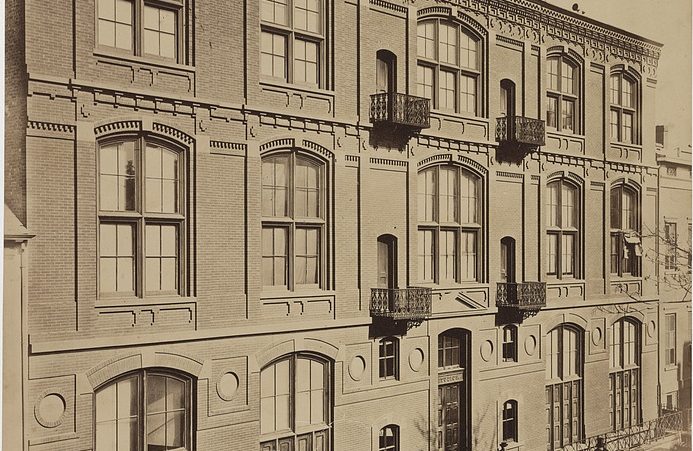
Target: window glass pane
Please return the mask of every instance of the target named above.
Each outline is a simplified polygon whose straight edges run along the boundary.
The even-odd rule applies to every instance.
[[[620,85],[620,77],[617,75],[612,75],[610,78],[610,102],[616,105],[620,103],[619,97]]]
[[[563,130],[568,131],[574,131],[575,111],[575,104],[573,100],[568,100],[564,99],[562,102],[561,115],[561,125]]]
[[[317,43],[296,39],[294,42],[294,81],[300,83],[318,84],[318,45]]]
[[[454,282],[456,278],[455,264],[456,260],[456,241],[455,236],[457,234],[453,231],[440,231],[439,262],[440,280]]]
[[[427,66],[417,65],[417,96],[432,99],[433,89],[433,69]]]
[[[461,269],[460,267],[461,279],[464,281],[476,281],[476,232],[462,232],[460,237],[461,251]]]
[[[457,222],[457,206],[458,202],[457,191],[458,184],[457,179],[457,169],[452,167],[441,167],[439,169],[439,175],[440,181],[439,186],[440,200],[440,209],[439,222]]]
[[[418,266],[419,280],[422,282],[433,282],[433,259],[434,255],[433,250],[433,231],[429,230],[420,230],[418,238]]]
[[[319,217],[320,213],[319,211],[320,167],[305,159],[298,158],[296,162],[295,189],[296,195],[295,208],[297,217]]]
[[[461,174],[461,209],[460,222],[464,224],[472,224],[477,223],[477,207],[478,203],[477,198],[477,187],[478,179],[474,176],[467,172],[463,171]]]
[[[547,274],[557,274],[558,270],[558,261],[557,257],[558,247],[558,234],[552,233],[547,235]]]
[[[465,112],[476,114],[477,101],[476,100],[476,77],[462,75],[460,79],[461,83],[460,87],[461,99],[460,111]]]
[[[287,25],[287,0],[262,0],[260,9],[261,13],[261,20],[283,25]]]
[[[435,23],[431,20],[426,22],[422,22],[417,25],[417,52],[418,56],[432,59],[435,58]]]
[[[626,113],[624,112],[622,117],[623,121],[622,142],[629,143],[633,142],[633,132],[632,128],[633,122],[633,115],[630,113]]]
[[[569,185],[562,183],[561,186],[561,199],[562,203],[561,208],[561,226],[564,228],[568,227],[573,228],[577,228],[576,201],[576,196],[577,190]]]
[[[461,59],[460,63],[462,67],[475,70],[478,70],[478,42],[471,36],[464,32],[460,34]]]
[[[261,34],[261,71],[262,75],[279,78],[286,80],[286,38],[281,35],[263,31]]]
[[[452,64],[457,64],[457,33],[458,29],[457,26],[441,23],[439,29],[439,61],[442,62]]]
[[[418,215],[420,221],[434,221],[434,211],[436,187],[436,176],[435,167],[421,172],[418,176]]]
[[[619,139],[619,112],[611,109],[610,114],[610,135],[611,139],[618,141]]]
[[[574,77],[574,67],[568,63],[562,60],[561,73],[561,86],[562,92],[571,94],[575,94]]]
[[[441,70],[440,75],[440,82],[439,101],[438,108],[443,110],[454,111],[455,109],[456,88],[455,83],[456,74],[451,72]]]
[[[559,227],[558,213],[559,215],[559,190],[560,182],[554,182],[547,185],[547,227]]]
[[[547,127],[555,129],[557,128],[557,119],[558,101],[556,98],[548,96],[547,99],[546,122]]]
[[[559,63],[559,59],[554,57],[555,58],[548,58],[547,60],[548,84],[548,88],[552,90],[559,91],[559,69],[558,71]]]
[[[622,93],[621,102],[622,106],[630,108],[634,106],[633,97],[633,84],[629,81],[624,79],[622,82]]]
[[[562,237],[561,254],[562,252],[562,273],[565,275],[573,275],[574,245],[574,235],[570,234],[563,234]]]

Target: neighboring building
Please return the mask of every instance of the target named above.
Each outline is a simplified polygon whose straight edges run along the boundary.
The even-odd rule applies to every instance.
[[[657,229],[660,180],[655,152],[654,99],[660,44],[541,1],[270,0],[234,2],[175,0],[38,1],[7,1],[7,28],[17,31],[7,41],[8,112],[5,179],[8,207],[35,236],[27,243],[26,296],[12,298],[25,307],[21,425],[4,433],[34,451],[87,450],[494,450],[504,440],[512,450],[549,450],[655,418],[659,414],[658,359],[668,305],[659,310],[658,261],[644,256],[659,240],[643,232]]]
[[[660,350],[661,360],[660,365],[661,403],[662,409],[667,411],[690,408],[691,396],[691,262],[691,162],[692,157],[690,145],[687,149],[670,148],[666,140],[666,130],[664,126],[657,126],[656,158],[659,169],[659,227],[656,233],[658,240],[650,254],[659,258],[660,310]]]

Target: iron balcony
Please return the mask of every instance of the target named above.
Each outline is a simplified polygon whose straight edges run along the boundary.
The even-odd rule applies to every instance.
[[[371,288],[371,296],[370,311],[372,317],[388,318],[397,321],[401,320],[412,321],[422,320],[431,316],[432,296],[432,288],[410,287],[401,289],[375,288]]]
[[[545,122],[542,120],[518,116],[506,116],[497,118],[496,131],[496,141],[502,145],[508,145],[522,148],[526,151],[530,151],[545,145]]]
[[[370,116],[371,123],[378,124],[389,123],[395,125],[400,125],[417,129],[430,128],[430,100],[426,98],[418,97],[405,94],[384,92],[371,95]]]
[[[502,282],[497,284],[497,290],[496,303],[497,307],[511,308],[523,311],[537,311],[546,306],[546,282],[534,282],[506,283]]]

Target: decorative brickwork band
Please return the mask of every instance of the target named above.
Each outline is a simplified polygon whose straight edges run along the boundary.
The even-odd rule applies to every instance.
[[[142,130],[142,122],[138,120],[120,120],[122,121],[111,122],[101,125],[99,125],[94,128],[94,132],[97,139],[109,135],[119,133],[138,132]]]

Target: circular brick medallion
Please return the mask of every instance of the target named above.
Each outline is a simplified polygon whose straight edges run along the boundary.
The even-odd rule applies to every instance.
[[[537,339],[534,335],[530,335],[528,336],[527,336],[524,343],[525,351],[526,352],[528,356],[533,356],[535,353],[537,346]]]
[[[596,326],[592,331],[592,341],[593,345],[597,346],[601,344],[603,336],[603,332],[601,328],[602,327]]]
[[[239,381],[238,377],[235,373],[231,372],[225,372],[219,379],[217,383],[217,390],[218,394],[222,399],[226,401],[230,401],[234,396],[237,392],[239,387]]]
[[[53,428],[59,426],[62,422],[66,408],[66,404],[64,399],[60,394],[54,393],[50,393],[48,394],[43,394],[39,397],[39,401],[35,404],[34,413],[37,420],[41,425],[47,428]]]
[[[351,360],[349,365],[348,370],[350,376],[352,380],[356,381],[360,381],[364,373],[366,364],[365,365],[365,360],[362,356],[358,355]]]
[[[419,348],[414,348],[416,349],[412,350],[409,356],[409,364],[412,370],[416,372],[420,370],[424,360],[424,355],[423,350]]]
[[[648,337],[653,338],[655,335],[656,328],[656,324],[654,320],[650,320],[647,327],[647,331]]]
[[[492,357],[494,348],[493,343],[492,341],[488,340],[486,340],[481,344],[480,349],[480,353],[483,360],[487,362],[490,361],[491,357]]]

